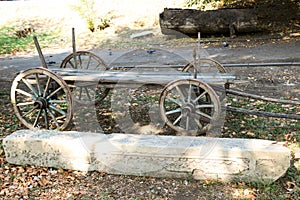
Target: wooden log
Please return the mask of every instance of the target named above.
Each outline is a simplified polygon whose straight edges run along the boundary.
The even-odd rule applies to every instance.
[[[300,115],[292,114],[276,113],[260,111],[255,110],[251,110],[240,108],[233,107],[229,106],[227,106],[225,107],[227,111],[236,112],[242,113],[250,115],[254,115],[264,117],[282,118],[298,120],[300,120]]]
[[[205,11],[201,11],[193,9],[189,9],[165,8],[163,12],[159,16],[159,20],[162,33],[169,35],[173,35],[177,32],[179,32],[189,36],[196,36],[199,31],[202,34],[227,34],[233,36],[239,33],[244,33],[257,32],[262,31],[262,26],[260,26],[259,18],[255,9],[224,9]]]
[[[300,105],[300,101],[290,100],[277,99],[268,97],[261,96],[259,95],[251,94],[235,90],[233,90],[227,89],[226,92],[227,94],[231,94],[239,96],[246,97],[254,99],[266,101],[270,102],[286,104],[299,105]]]

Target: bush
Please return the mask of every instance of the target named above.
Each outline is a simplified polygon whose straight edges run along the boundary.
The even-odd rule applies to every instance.
[[[85,20],[88,28],[91,32],[94,32],[96,29],[97,28],[100,30],[102,30],[109,26],[109,24],[110,20],[101,16],[100,21],[101,22],[97,23],[97,18],[95,14],[96,13],[95,6],[95,1],[93,0],[80,0],[80,2],[78,5],[72,6],[72,9],[78,12],[81,17]]]

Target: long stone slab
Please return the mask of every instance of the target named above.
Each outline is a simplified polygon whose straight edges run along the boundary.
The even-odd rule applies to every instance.
[[[109,134],[78,132],[62,132],[51,130],[19,130],[3,139],[3,146],[5,151],[6,159],[9,163],[20,165],[34,165],[69,169],[85,171],[92,171],[96,170],[112,174],[119,174],[143,176],[182,178],[193,178],[198,180],[211,179],[220,179],[224,181],[228,181],[237,180],[241,181],[268,182],[274,181],[284,175],[286,171],[290,166],[290,150],[281,143],[274,143],[273,141],[253,139],[238,139],[182,136],[168,136],[146,135],[122,134]]]

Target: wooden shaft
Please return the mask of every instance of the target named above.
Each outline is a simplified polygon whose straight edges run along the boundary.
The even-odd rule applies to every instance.
[[[262,116],[269,117],[280,118],[284,118],[291,119],[300,120],[300,115],[291,114],[277,113],[268,112],[252,110],[245,109],[233,107],[227,106],[225,107],[227,111],[237,112],[251,115]]]
[[[73,53],[73,57],[74,61],[75,69],[77,69],[77,65],[76,50],[76,45],[75,34],[75,30],[76,29],[72,28],[72,43]]]
[[[246,97],[256,99],[270,102],[279,103],[287,104],[300,105],[300,101],[296,101],[288,100],[277,99],[266,97],[261,96],[253,94],[251,94],[235,90],[227,89],[226,88],[226,93],[228,94],[232,94],[234,95]]]
[[[33,39],[37,50],[39,55],[39,57],[41,61],[43,67],[46,68],[47,68],[47,65],[44,57],[39,44],[38,40],[36,36],[33,36]]]

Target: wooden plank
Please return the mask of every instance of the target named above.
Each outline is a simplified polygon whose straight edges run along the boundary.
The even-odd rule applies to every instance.
[[[285,104],[300,105],[300,101],[290,100],[278,99],[267,97],[262,96],[253,94],[246,93],[241,91],[227,89],[226,92],[227,93],[239,96],[246,97],[250,98],[255,99],[271,102]]]
[[[254,115],[264,117],[282,118],[292,119],[299,120],[300,120],[300,115],[290,114],[279,113],[267,112],[254,110],[250,110],[246,109],[233,107],[229,106],[226,106],[226,110],[229,111],[243,113],[251,115]]]
[[[164,85],[172,81],[182,79],[194,79],[194,74],[189,72],[169,71],[136,71],[132,70],[128,71],[116,70],[88,70],[66,69],[52,69],[66,81],[89,82],[97,82],[105,86],[118,85],[130,85],[153,84],[159,84]],[[197,79],[207,83],[211,83],[224,84],[236,79],[235,75],[227,73],[197,73]]]
[[[194,79],[193,75],[181,75],[173,76],[157,75],[153,76],[145,75],[130,75],[124,76],[120,75],[112,76],[105,75],[101,76],[97,75],[70,75],[68,76],[62,76],[64,80],[71,81],[81,81],[92,82],[90,81],[105,82],[116,83],[120,82],[125,83],[131,82],[140,83],[152,83],[165,84],[172,81],[182,79]],[[197,78],[198,80],[209,83],[220,82],[226,83],[229,80],[234,78],[235,77],[227,76],[211,76],[199,75]]]

